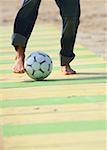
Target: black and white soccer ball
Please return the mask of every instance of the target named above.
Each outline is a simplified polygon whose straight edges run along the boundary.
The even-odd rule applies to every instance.
[[[47,77],[49,76],[52,71],[53,63],[52,64],[52,59],[45,53],[41,51],[37,51],[33,52],[26,58],[25,63],[25,68],[26,72],[30,78],[34,79],[35,80],[42,80]]]

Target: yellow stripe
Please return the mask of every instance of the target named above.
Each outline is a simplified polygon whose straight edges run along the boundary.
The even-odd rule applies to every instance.
[[[3,109],[3,114],[8,116],[4,116],[3,118],[3,122],[2,120],[1,125],[8,124],[28,124],[28,119],[30,124],[35,123],[46,123],[71,121],[78,121],[85,120],[83,121],[92,120],[105,120],[105,108],[104,103],[98,103],[94,104],[69,105],[69,107],[65,105],[61,106],[60,105],[56,106],[47,106],[43,107],[39,106],[29,107],[23,107],[17,108]],[[101,108],[100,106],[101,104]],[[37,107],[37,111],[36,109]],[[34,111],[31,111],[32,110]],[[72,112],[69,112],[70,111]]]
[[[51,86],[47,87],[49,86],[45,86],[39,87],[40,86],[21,88],[20,86],[20,89],[14,88],[7,89],[3,90],[5,89],[0,89],[0,93],[2,93],[4,99],[9,99],[19,97],[35,98],[36,96],[36,98],[45,97],[54,97],[54,96],[58,97],[63,96],[61,97],[66,96],[70,96],[74,95],[78,96],[89,95],[98,95],[96,94],[100,95],[105,94],[105,88],[103,88],[107,85],[104,83],[98,83],[100,84],[96,83],[98,84],[81,84],[75,85],[77,84],[69,85],[61,85],[63,86],[59,85]],[[12,95],[11,93],[12,91]],[[34,92],[35,91],[37,92]]]
[[[69,104],[55,105],[39,106],[35,107],[37,106],[21,107],[15,107],[3,108],[2,112],[4,116],[5,115],[13,115],[28,114],[33,114],[38,113],[42,114],[43,112],[43,114],[48,113],[50,114],[54,112],[54,110],[56,110],[60,113],[76,111],[89,111],[93,110],[91,111],[96,110],[94,111],[99,110],[99,111],[101,110],[105,110],[106,105],[105,104],[104,102],[101,102],[97,103],[90,103],[78,104],[80,105],[76,104]]]
[[[3,138],[0,134],[0,150],[4,150],[3,145]],[[0,132],[1,134],[1,129]]]
[[[18,136],[14,137],[4,138],[4,142],[8,144],[5,144],[5,149],[8,150],[37,150],[35,149],[42,150],[60,150],[58,149],[65,150],[97,150],[101,150],[105,149],[105,132],[103,131],[100,131],[96,132],[89,132],[71,133],[57,134],[41,135],[23,136]]]

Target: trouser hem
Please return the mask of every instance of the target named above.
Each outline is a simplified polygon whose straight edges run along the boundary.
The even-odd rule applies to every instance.
[[[18,33],[14,33],[12,37],[12,44],[14,47],[21,46],[19,47],[24,47],[25,49],[27,42],[26,36],[25,38],[23,35],[22,35]]]
[[[68,64],[75,58],[75,54],[71,57],[62,56],[60,53],[60,65],[63,66]]]

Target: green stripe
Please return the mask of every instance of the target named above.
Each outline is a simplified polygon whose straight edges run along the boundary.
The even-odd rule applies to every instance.
[[[71,65],[75,68],[73,69],[84,69],[87,68],[85,69],[89,68],[87,69],[98,68],[105,68],[106,66],[106,64],[104,63],[100,63],[102,64],[88,64],[84,65],[86,64],[80,65]]]
[[[13,72],[10,70],[0,70],[0,74],[8,74]]]
[[[9,136],[7,137],[11,136],[26,135],[43,134],[60,133],[66,133],[75,132],[90,131],[94,131],[103,130],[107,129],[106,127],[106,123],[107,121],[101,120],[96,120],[94,121],[78,121],[72,122],[74,121],[68,122],[51,123],[43,123],[33,124],[17,125],[4,125],[3,128],[3,135],[5,136]]]
[[[0,88],[19,88],[28,87],[43,86],[47,86],[62,85],[70,85],[77,84],[81,84],[82,87],[82,84],[86,84],[97,83],[105,83],[107,82],[107,78],[103,76],[99,76],[97,77],[91,77],[77,78],[73,78],[73,76],[70,80],[70,78],[62,79],[49,79],[41,81],[35,81],[31,80],[19,82],[1,82],[0,84]]]
[[[10,59],[12,60],[0,60],[0,64],[13,64],[14,62],[14,60]]]
[[[102,57],[97,55],[98,54],[93,53],[92,54],[88,54],[87,56],[87,54],[79,56],[80,55],[77,55],[75,60],[78,59],[76,60],[81,59],[94,58],[99,58],[99,60],[103,58]],[[91,61],[90,59],[89,61]]]
[[[74,96],[62,97],[58,97],[44,98],[46,97],[42,98],[37,98],[39,99],[35,98],[31,99],[25,98],[15,99],[7,100],[9,99],[4,99],[1,101],[0,102],[0,106],[1,108],[12,107],[19,107],[28,106],[32,106],[36,105],[36,106],[40,105],[38,106],[43,105],[54,105],[69,104],[75,104],[86,103],[90,103],[103,102],[107,100],[106,97],[107,99],[107,95],[98,95],[100,96],[94,95],[96,96]]]
[[[15,52],[9,51],[11,52],[8,51],[4,52],[6,51],[2,51],[1,53],[0,51],[0,56],[8,56],[15,55]]]
[[[89,52],[89,48],[83,47],[75,47],[74,49],[75,51],[82,50],[80,51],[88,50]]]

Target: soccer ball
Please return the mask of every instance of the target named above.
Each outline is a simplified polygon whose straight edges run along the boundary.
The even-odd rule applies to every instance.
[[[52,68],[53,64],[52,66],[52,61],[50,57],[45,53],[41,51],[36,51],[34,52],[33,52],[26,58],[25,63],[25,68],[26,72],[30,78],[34,79],[35,80],[42,80],[47,77],[50,76],[48,75],[52,72]]]

